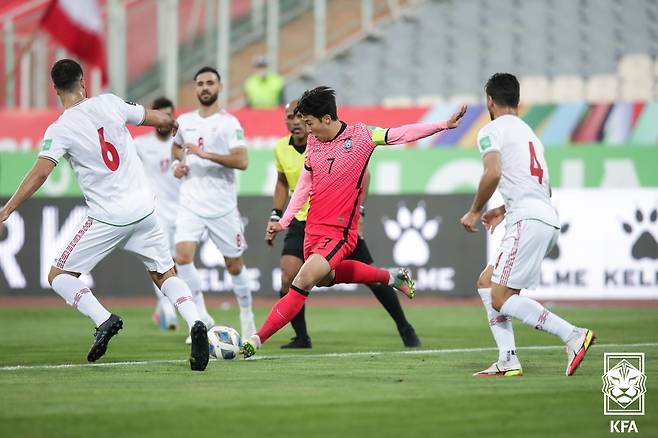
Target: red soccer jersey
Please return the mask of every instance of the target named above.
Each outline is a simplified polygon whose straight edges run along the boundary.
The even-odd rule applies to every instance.
[[[305,157],[305,168],[312,173],[312,181],[310,199],[310,209],[308,214],[306,228],[307,232],[319,231],[330,232],[333,227],[346,238],[350,230],[356,230],[359,214],[359,208],[367,166],[371,155],[375,147],[371,130],[362,124],[348,126],[344,124],[336,138],[328,142],[322,142],[313,136],[309,136]]]

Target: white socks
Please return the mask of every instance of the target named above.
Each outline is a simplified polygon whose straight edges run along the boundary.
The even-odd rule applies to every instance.
[[[575,328],[576,327],[549,311],[536,301],[524,296],[516,295],[511,295],[501,308],[500,313],[512,316],[520,320],[525,324],[535,328],[559,336],[565,344]]]
[[[162,308],[166,315],[170,315],[175,317],[176,313],[175,308],[172,303],[160,290],[154,282],[153,284],[154,290],[157,297],[158,297],[158,301],[160,308]]]
[[[202,320],[193,301],[191,293],[186,283],[179,278],[174,276],[172,276],[165,280],[161,288],[162,293],[173,302],[175,306],[186,321],[190,329],[197,320]]]
[[[491,288],[483,288],[478,290],[487,314],[489,326],[493,335],[499,351],[499,362],[508,362],[511,360],[518,361],[515,351],[516,349],[514,336],[511,318],[498,312],[492,307],[491,294]]]
[[[240,273],[236,275],[231,275],[233,284],[234,292],[240,308],[242,309],[245,308],[251,309],[252,303],[252,293],[249,282],[249,277],[247,269],[244,265]]]
[[[188,264],[178,265],[177,266],[178,277],[186,283],[192,294],[193,301],[197,308],[198,313],[204,319],[208,313],[201,287],[201,281],[197,270],[193,263]]]
[[[107,320],[112,314],[101,305],[88,287],[79,279],[69,274],[59,274],[54,279],[52,283],[53,290],[61,296],[70,305],[75,309],[92,319],[97,327]]]

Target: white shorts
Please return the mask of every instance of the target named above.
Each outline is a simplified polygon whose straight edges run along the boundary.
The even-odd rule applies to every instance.
[[[175,232],[176,226],[175,221],[170,221],[172,222],[167,221],[160,216],[157,216],[158,220],[168,242],[170,250],[172,257],[175,256],[176,251],[175,250]]]
[[[123,226],[116,226],[104,223],[87,216],[83,220],[68,244],[58,252],[52,265],[65,271],[80,273],[88,273],[115,248],[122,248],[135,254],[144,264],[148,271],[163,273],[171,269],[174,265],[168,242],[154,214],[150,215],[134,223]]]
[[[532,220],[526,219],[507,226],[501,244],[494,260],[490,263],[494,268],[491,280],[495,283],[514,289],[533,289],[539,284],[541,269],[541,263],[547,254],[556,243],[559,235],[559,229],[538,220]]]
[[[244,226],[241,217],[237,208],[230,212],[220,217],[214,218],[208,218],[202,217],[191,211],[181,206],[178,211],[176,222],[175,242],[200,242],[206,229],[211,240],[217,247],[224,257],[229,257],[233,258],[240,257],[244,252],[247,246],[244,234]]]

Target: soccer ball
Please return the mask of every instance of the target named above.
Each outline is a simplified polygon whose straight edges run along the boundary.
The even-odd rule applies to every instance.
[[[238,332],[234,329],[230,327],[220,325],[211,327],[208,331],[209,350],[210,356],[218,360],[230,360],[234,359],[238,356],[241,342],[241,338]]]

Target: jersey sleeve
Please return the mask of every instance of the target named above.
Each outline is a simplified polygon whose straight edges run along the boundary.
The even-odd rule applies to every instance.
[[[229,149],[240,147],[246,147],[246,144],[244,136],[244,131],[240,124],[238,120],[234,118],[229,131],[228,136],[228,143]]]
[[[40,157],[46,158],[56,163],[68,152],[68,147],[57,132],[57,129],[51,126],[46,131],[41,145],[41,149],[38,155]]]
[[[178,117],[177,121],[179,125],[179,129],[177,130],[176,134],[173,138],[173,143],[180,145],[182,145],[185,143],[184,140],[182,132],[183,132],[182,126],[184,123],[182,115],[181,117]]]
[[[278,152],[278,148],[275,148],[274,152],[275,158],[275,163],[277,171],[277,172],[282,173],[284,173],[284,170],[282,165],[280,156]]]
[[[136,103],[125,101],[113,94],[108,94],[107,96],[123,118],[126,124],[135,125],[140,125],[144,122],[146,114],[145,109],[143,106]]]
[[[374,145],[376,146],[381,145],[387,145],[387,135],[388,129],[374,126],[365,126],[370,131],[370,135]]]
[[[310,153],[311,155],[310,150],[307,145],[307,148],[304,154],[304,169],[310,172],[312,172],[311,158]]]
[[[483,156],[488,153],[492,151],[496,151],[500,152],[500,136],[497,129],[494,127],[489,125],[484,127],[479,131],[477,139],[477,143],[481,156]]]

